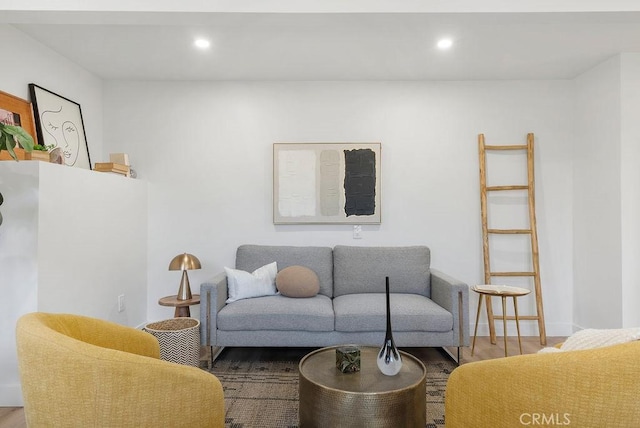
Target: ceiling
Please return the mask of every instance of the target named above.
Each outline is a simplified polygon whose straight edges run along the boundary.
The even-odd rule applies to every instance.
[[[46,15],[47,19],[39,19],[37,14],[17,15],[20,19],[3,19],[29,36],[104,79],[151,80],[440,80],[571,79],[610,57],[623,52],[640,52],[640,12],[475,13],[168,13],[129,12],[111,20],[107,14],[94,13],[81,20],[75,15]],[[195,49],[192,44],[195,37],[208,37],[213,45],[206,52]],[[440,51],[435,46],[438,39],[444,36],[452,37],[454,44],[449,51]]]

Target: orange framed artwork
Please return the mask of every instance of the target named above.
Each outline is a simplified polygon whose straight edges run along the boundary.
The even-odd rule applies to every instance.
[[[37,137],[33,112],[32,104],[28,101],[7,93],[0,91],[0,122],[10,125],[20,125],[27,133],[33,137],[35,143],[37,144]]]

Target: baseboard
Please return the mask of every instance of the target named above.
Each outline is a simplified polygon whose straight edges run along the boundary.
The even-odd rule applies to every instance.
[[[572,334],[585,329],[587,327],[583,327],[576,324],[573,324],[572,327]]]
[[[24,404],[22,396],[22,392],[20,384],[9,384],[5,385],[0,385],[0,407],[22,407]]]
[[[567,337],[569,336],[579,329],[575,325],[568,323],[548,323],[545,325],[546,329],[546,337]],[[520,332],[522,337],[535,336],[539,336],[537,321],[525,320],[520,321]],[[486,322],[478,324],[478,336],[489,336],[489,324]],[[515,324],[513,320],[507,320],[507,336],[517,336],[517,332]],[[501,320],[495,320],[495,327],[496,335],[503,336],[503,326]],[[470,325],[470,334],[472,339],[474,333],[475,325]]]

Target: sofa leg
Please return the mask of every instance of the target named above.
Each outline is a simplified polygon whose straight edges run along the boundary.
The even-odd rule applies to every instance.
[[[218,357],[224,348],[225,347],[219,347],[212,345],[209,346],[210,356],[209,365],[209,369],[212,369],[214,364],[215,359]]]
[[[462,347],[456,347],[455,355],[450,349],[446,347],[439,348],[455,362],[457,366],[459,366],[462,358],[462,354],[463,350]]]

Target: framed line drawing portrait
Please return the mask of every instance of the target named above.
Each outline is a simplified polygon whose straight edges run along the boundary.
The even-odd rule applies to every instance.
[[[91,165],[84,127],[80,104],[32,83],[28,85],[33,104],[36,127],[40,144],[45,146],[52,145],[62,148],[64,163],[69,166],[91,169]]]
[[[273,224],[381,224],[381,143],[274,143],[273,148]]]

